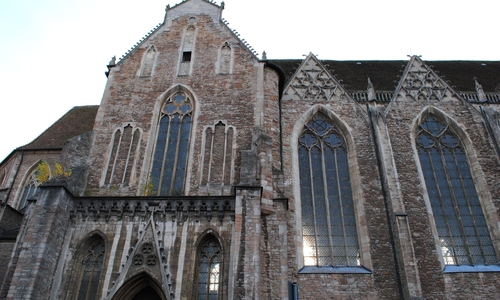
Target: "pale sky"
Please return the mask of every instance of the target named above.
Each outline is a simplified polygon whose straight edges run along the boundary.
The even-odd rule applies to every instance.
[[[113,55],[120,57],[153,28],[163,21],[166,4],[175,5],[179,1],[163,0],[121,1],[111,0],[1,0],[0,5],[0,141],[0,162],[15,148],[30,142],[74,106],[99,104],[106,81],[106,66]],[[422,55],[423,60],[500,60],[500,47],[498,17],[500,2],[492,0],[461,1],[441,0],[357,0],[343,1],[307,0],[226,0],[223,17],[259,54],[266,50],[268,59],[285,58],[300,59],[311,51],[321,59],[346,60],[407,60],[407,54]]]

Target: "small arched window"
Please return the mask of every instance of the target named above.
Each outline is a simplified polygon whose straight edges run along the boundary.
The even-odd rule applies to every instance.
[[[191,100],[184,92],[177,92],[168,98],[161,111],[161,116],[153,159],[151,178],[157,195],[168,195],[177,196],[183,194],[187,164],[188,150],[191,127],[193,105]]]
[[[358,239],[350,179],[347,148],[344,138],[339,129],[325,115],[317,114],[304,127],[298,139],[298,150],[300,181],[302,221],[304,266],[331,266],[335,267],[360,265]]]
[[[221,265],[221,249],[216,239],[210,238],[203,243],[198,255],[199,259],[198,286],[198,300],[215,300],[220,299],[220,287]]]
[[[31,171],[31,172],[25,180],[25,181],[18,199],[17,204],[17,209],[20,210],[27,206],[27,200],[31,198],[37,193],[40,191],[39,184],[40,186],[40,182],[38,179],[37,175],[38,171],[38,167]],[[48,169],[48,165],[46,165],[47,167]]]
[[[497,260],[481,205],[477,193],[464,148],[450,127],[430,115],[420,124],[417,136],[417,148],[421,166],[439,238],[440,246],[445,265],[484,265],[497,264]]]
[[[97,238],[87,246],[87,251],[83,251],[81,257],[81,271],[79,283],[77,300],[86,300],[97,299],[100,277],[102,272],[105,249],[105,245],[102,238]]]

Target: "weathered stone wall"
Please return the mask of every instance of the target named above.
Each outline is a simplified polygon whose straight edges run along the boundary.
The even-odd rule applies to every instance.
[[[64,187],[51,185],[42,187],[41,191],[36,197],[37,201],[32,203],[28,207],[28,213],[24,220],[13,252],[14,254],[10,262],[11,268],[8,275],[12,280],[2,288],[8,289],[7,299],[50,299],[51,292],[57,266],[63,246],[66,231],[69,227],[69,211],[71,203],[71,196]]]
[[[152,152],[156,141],[156,128],[159,118],[159,111],[165,99],[162,95],[173,87],[180,85],[192,92],[194,108],[187,179],[186,187],[191,187],[185,194],[195,195],[200,181],[199,177],[203,130],[207,126],[212,126],[222,119],[226,125],[235,126],[237,134],[236,144],[235,183],[239,181],[239,172],[240,150],[250,148],[251,138],[251,130],[254,125],[254,106],[259,83],[256,80],[258,71],[264,67],[255,58],[236,38],[225,25],[204,14],[197,14],[194,21],[189,19],[195,15],[184,15],[172,20],[171,25],[161,27],[145,42],[120,63],[112,68],[96,120],[95,129],[95,136],[91,153],[91,166],[87,188],[87,194],[135,195],[140,185],[140,179],[146,180],[150,169]],[[128,124],[142,130],[138,160],[134,171],[136,180],[131,183],[129,187],[105,187],[100,190],[100,184],[106,165],[113,133],[118,128],[122,128]],[[195,41],[191,59],[192,73],[187,76],[177,76],[182,50],[183,34],[189,23],[196,27]],[[226,41],[230,44],[234,53],[234,62],[231,74],[216,74],[216,65],[219,49]],[[144,53],[153,44],[158,53],[151,77],[139,77],[139,72]]]
[[[485,215],[488,221],[492,222],[492,239],[495,240],[498,230],[494,225],[497,218],[496,213],[498,205],[498,185],[493,182],[498,182],[498,176],[500,169],[491,141],[485,128],[480,114],[472,106],[457,99],[452,100],[431,102],[420,101],[409,103],[395,103],[391,106],[386,120],[391,138],[394,160],[396,164],[401,185],[401,191],[404,196],[404,201],[412,234],[424,296],[437,298],[456,297],[447,293],[459,287],[454,287],[456,280],[452,280],[456,275],[443,275],[443,267],[438,254],[432,227],[429,220],[433,217],[429,212],[429,207],[425,202],[426,196],[424,192],[425,185],[421,180],[421,176],[418,171],[419,163],[418,157],[413,147],[416,131],[417,119],[428,107],[433,107],[447,115],[471,140],[465,146],[468,153],[470,167],[476,182],[482,184],[475,186],[482,201],[483,209],[488,212]],[[497,275],[485,273],[480,275],[476,274],[473,276],[480,276],[488,282],[495,282],[489,277]],[[488,191],[481,192],[480,186],[488,186]],[[478,293],[481,289],[477,284],[474,289]],[[483,285],[487,292],[492,286]],[[492,199],[495,207],[490,207]],[[462,137],[462,143],[467,142]]]
[[[60,161],[60,156],[59,158],[60,151],[25,151],[18,154],[16,159],[10,167],[9,163],[6,167],[10,169],[9,173],[9,177],[4,180],[9,185],[5,187],[12,187],[12,190],[4,192],[6,198],[8,194],[7,204],[17,209],[18,200],[22,191],[23,185],[27,176],[29,176],[33,170],[36,170],[38,163],[43,160],[48,163],[50,169],[53,171],[54,163]]]
[[[334,97],[328,100],[308,100],[302,99],[282,101],[283,128],[284,168],[285,194],[289,199],[289,207],[294,212],[289,214],[288,231],[289,251],[288,258],[289,280],[298,283],[300,299],[318,299],[325,288],[338,297],[345,297],[354,291],[366,299],[375,298],[400,299],[395,268],[393,252],[385,210],[374,147],[370,130],[367,111],[354,101],[345,95],[341,97]],[[372,271],[373,275],[359,274],[297,274],[302,267],[302,254],[297,252],[302,246],[302,240],[300,224],[300,203],[298,199],[300,192],[298,166],[298,161],[294,158],[297,152],[297,140],[302,127],[319,111],[331,119],[342,130],[347,142],[351,184],[355,206],[361,259],[361,264]]]

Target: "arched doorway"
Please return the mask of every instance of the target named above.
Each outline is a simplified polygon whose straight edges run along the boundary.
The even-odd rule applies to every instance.
[[[164,294],[162,290],[161,285],[156,282],[148,273],[142,273],[137,275],[125,282],[121,288],[116,292],[112,298],[114,300],[167,300],[167,298]]]
[[[133,297],[132,300],[162,300],[162,299],[158,294],[153,287],[149,286],[140,291],[140,292]]]

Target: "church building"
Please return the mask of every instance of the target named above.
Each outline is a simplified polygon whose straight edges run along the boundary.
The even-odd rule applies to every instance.
[[[312,53],[301,59],[274,60],[258,54],[221,18],[225,6],[208,0],[187,0],[166,9],[165,18],[120,59],[113,58],[107,66],[107,82],[100,105],[74,107],[29,144],[15,149],[0,162],[0,299],[155,300],[312,299],[500,299],[500,61],[425,61],[414,55],[403,61],[350,61],[320,60]]]

